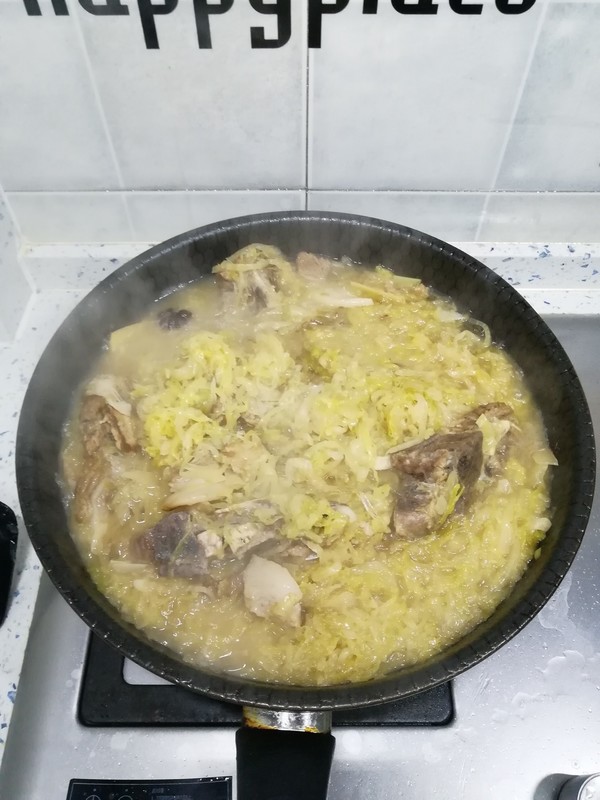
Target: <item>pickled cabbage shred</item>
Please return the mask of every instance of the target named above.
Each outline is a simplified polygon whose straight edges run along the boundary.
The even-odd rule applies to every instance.
[[[550,526],[549,483],[555,459],[523,375],[504,350],[491,341],[489,329],[414,279],[403,277],[382,266],[363,266],[304,252],[291,259],[272,246],[249,245],[214,268],[214,275],[160,300],[144,319],[115,333],[82,392],[65,435],[64,470],[74,538],[98,587],[128,620],[196,666],[264,680],[302,685],[327,685],[365,680],[421,661],[443,650],[485,620],[510,592],[536,554]],[[96,388],[116,385],[130,435],[124,447],[112,394]]]

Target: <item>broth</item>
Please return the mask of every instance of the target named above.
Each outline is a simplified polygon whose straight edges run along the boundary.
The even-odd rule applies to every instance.
[[[523,574],[550,526],[548,466],[557,464],[547,445],[542,421],[518,366],[491,340],[486,326],[458,311],[452,301],[390,271],[302,254],[293,262],[272,246],[251,245],[217,266],[213,274],[157,303],[145,318],[114,333],[77,400],[64,439],[64,471],[73,536],[97,586],[128,620],[194,666],[297,686],[358,682],[425,660],[462,637],[491,614]]]

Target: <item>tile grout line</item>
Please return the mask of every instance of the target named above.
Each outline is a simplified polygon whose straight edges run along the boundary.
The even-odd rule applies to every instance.
[[[16,239],[15,245],[16,249],[17,267],[23,276],[30,291],[30,296],[26,301],[19,321],[13,335],[13,340],[17,338],[27,316],[30,308],[38,291],[38,288],[29,269],[25,263],[25,253],[26,243],[16,214],[5,190],[0,185],[0,201],[6,210],[8,216],[9,224],[13,226]]]
[[[475,235],[475,240],[479,241],[489,205],[490,200],[496,186],[512,134],[514,125],[523,96],[525,87],[527,83],[532,63],[534,58],[549,4],[549,0],[547,0],[543,5],[533,38],[532,44],[519,86],[516,95],[509,124],[499,152],[499,155],[495,170],[492,177],[491,188],[486,194],[483,205],[477,229]]]
[[[310,52],[308,46],[308,20],[305,20],[306,23],[303,28],[307,37],[305,52],[306,56],[305,83],[305,107],[306,111],[305,124],[305,155],[304,210],[308,210],[308,192],[309,170],[309,138],[310,134],[309,127],[310,105]]]
[[[176,189],[129,189],[121,188],[108,190],[104,189],[74,189],[10,190],[6,191],[7,202],[10,196],[59,195],[93,194],[100,195],[120,195],[124,196],[133,195],[167,196],[174,195],[183,195],[192,196],[196,194],[225,194],[230,193],[245,194],[269,192],[274,194],[304,191],[303,185],[283,187],[266,187],[250,188],[246,187],[226,188]],[[398,190],[381,190],[393,192]],[[594,191],[587,194],[596,194]],[[448,192],[453,194],[456,192]]]
[[[0,201],[3,201],[8,213],[11,222],[14,228],[21,244],[24,240],[20,224],[15,211],[9,198],[7,191],[0,185]]]
[[[120,189],[125,191],[125,186],[123,176],[110,130],[101,98],[94,71],[92,66],[80,21],[77,11],[71,13],[82,53],[87,73],[91,83],[92,90],[102,126],[108,145],[110,154],[112,159]],[[131,237],[135,239],[135,234],[129,208],[125,198],[123,198],[124,211]]]
[[[168,196],[181,194],[191,196],[195,194],[264,193],[277,193],[305,191],[307,187],[301,186],[292,187],[228,188],[176,189],[122,189],[106,190],[102,189],[48,190],[5,190],[7,203],[13,214],[13,221],[19,226],[10,202],[10,197],[16,197],[36,195],[119,194],[124,196],[133,195]],[[568,195],[584,196],[598,198],[599,192],[591,190],[505,190],[487,191],[483,189],[466,190],[462,189],[387,189],[343,188],[327,187],[309,190],[317,194],[333,193],[348,194],[391,194],[414,195],[457,196],[493,195],[498,196],[525,195],[558,197]]]

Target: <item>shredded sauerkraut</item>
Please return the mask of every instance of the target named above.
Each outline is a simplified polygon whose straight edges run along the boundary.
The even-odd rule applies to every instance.
[[[98,515],[80,512],[73,531],[99,587],[127,618],[195,664],[281,682],[319,685],[362,680],[423,660],[451,644],[490,615],[522,575],[550,525],[547,468],[556,463],[546,441],[541,419],[519,370],[503,350],[491,342],[489,329],[413,279],[402,277],[379,265],[374,269],[302,254],[295,264],[274,247],[253,244],[216,267],[217,282],[204,281],[170,296],[159,308],[186,308],[186,315],[173,316],[167,331],[155,324],[156,310],[144,321],[115,334],[95,374],[113,374],[127,384],[140,443],[135,452],[116,452],[113,440],[106,437],[102,496],[111,525],[103,525],[101,541],[93,531]],[[473,424],[485,465],[474,488],[465,487],[454,469],[437,499],[435,530],[412,540],[395,535],[392,516],[403,479],[392,467],[400,454],[455,426],[470,411],[495,404],[510,405],[510,419],[481,413]],[[182,577],[183,570],[162,574],[156,563],[144,561],[133,543],[168,511],[183,509],[193,517],[207,563],[229,554],[217,577]],[[253,587],[264,552],[289,572],[285,582],[295,589],[264,613],[265,598],[248,598],[249,572],[244,596],[237,562],[251,563]],[[68,430],[65,453],[71,476],[92,468],[76,417]],[[76,500],[82,478],[70,481]],[[292,609],[295,622],[285,624]]]

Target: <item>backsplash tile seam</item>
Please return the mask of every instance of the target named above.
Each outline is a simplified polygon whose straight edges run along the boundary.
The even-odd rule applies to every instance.
[[[23,237],[20,224],[16,213],[12,206],[10,196],[13,192],[7,192],[0,184],[0,206],[3,200],[9,214],[13,225],[20,242],[23,242]]]
[[[304,188],[305,210],[308,210],[309,163],[310,157],[310,147],[309,149],[310,136],[310,55],[308,47],[308,41],[306,41],[305,52],[304,56],[306,60],[305,65],[305,76],[306,74],[304,98],[305,106],[305,153]]]
[[[8,213],[17,241],[16,253],[17,259],[17,265],[24,277],[30,289],[33,297],[37,290],[35,282],[31,274],[24,261],[26,246],[25,242],[17,216],[12,206],[7,193],[0,184],[0,206],[4,202],[4,207]]]
[[[264,187],[257,189],[249,189],[245,187],[222,189],[218,188],[174,190],[157,189],[153,190],[123,189],[107,190],[96,189],[58,190],[4,190],[15,226],[20,234],[20,228],[17,216],[10,203],[10,198],[29,197],[39,197],[79,195],[137,197],[141,196],[162,197],[166,198],[181,195],[191,198],[199,194],[227,195],[265,193],[276,195],[294,192],[317,195],[334,192],[342,194],[401,195],[470,196],[500,197],[509,196],[535,196],[558,197],[562,196],[597,197],[599,192],[591,190],[449,190],[423,189],[383,189],[341,188],[334,186],[317,189],[309,189],[304,186],[292,186],[288,187]]]
[[[307,187],[303,186],[270,187],[252,188],[243,187],[183,189],[119,189],[107,190],[103,189],[47,190],[7,190],[7,197],[12,196],[20,197],[24,196],[71,195],[84,194],[110,196],[121,195],[125,197],[145,195],[157,196],[184,195],[192,196],[196,194],[235,194],[244,193],[253,194],[257,192],[281,193],[294,192],[305,192]]]
[[[494,190],[500,174],[510,140],[514,132],[514,125],[520,107],[527,82],[547,13],[548,2],[544,2],[542,6],[539,19],[535,30],[529,54],[515,97],[515,102],[512,109],[510,119],[499,153],[494,173],[493,173],[489,191],[484,203],[479,219],[475,239],[479,241],[488,210],[490,195]]]
[[[13,214],[4,191],[0,185],[0,273],[2,277],[2,292],[0,296],[0,345],[13,341],[22,321],[24,313],[33,294],[32,282],[28,273],[23,267],[21,253],[21,236],[13,220]]]
[[[28,285],[31,292],[31,296],[35,295],[38,291],[37,285],[25,260],[25,252],[26,246],[24,241],[20,239],[17,256],[18,265]],[[25,315],[26,308],[24,312]]]
[[[430,195],[443,196],[469,196],[480,195],[505,196],[509,195],[558,196],[572,195],[596,197],[600,192],[588,190],[540,190],[453,190],[419,189],[355,189],[341,188],[332,186],[328,188],[312,189],[307,190],[312,194],[322,194],[334,192],[342,194],[351,194],[355,193],[376,195],[387,194],[391,195],[398,194]]]
[[[124,216],[127,222],[131,238],[134,239],[136,238],[136,231],[133,222],[132,214],[131,214],[129,205],[127,201],[127,195],[121,191],[119,194],[119,199],[123,209]]]
[[[433,195],[447,196],[462,195],[482,195],[487,194],[487,190],[446,190],[424,189],[410,189],[406,188],[386,189],[373,188],[375,189],[353,188],[330,186],[331,187],[315,189],[308,188],[308,192],[312,194],[324,194],[334,192],[342,194],[352,194],[354,193],[378,195],[387,194],[391,195],[398,194]]]

